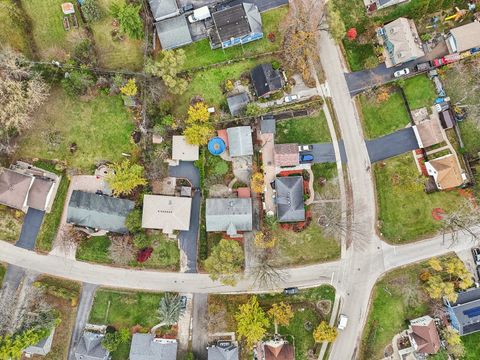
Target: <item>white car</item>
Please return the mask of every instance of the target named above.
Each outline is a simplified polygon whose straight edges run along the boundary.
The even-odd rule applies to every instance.
[[[284,102],[287,103],[292,102],[299,99],[298,95],[292,94],[294,95],[289,95],[284,98]]]
[[[298,145],[298,150],[299,152],[306,151],[310,151],[314,148],[313,147],[312,145]]]
[[[348,321],[348,317],[346,315],[342,314],[340,314],[338,326],[339,331],[340,330],[344,330],[346,328]]]
[[[399,70],[395,72],[394,72],[393,76],[396,78],[398,78],[409,74],[410,72],[409,68],[406,68]]]

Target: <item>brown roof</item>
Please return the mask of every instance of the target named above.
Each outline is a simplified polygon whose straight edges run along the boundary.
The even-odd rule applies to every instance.
[[[411,325],[412,332],[411,336],[414,338],[415,342],[418,346],[417,351],[421,353],[429,354],[433,354],[437,353],[440,348],[440,338],[433,319],[429,317],[424,317],[427,319],[419,318],[423,321],[418,325]]]
[[[32,177],[13,171],[9,169],[4,169],[0,168],[0,203],[13,208],[17,209],[22,210],[32,181]]]
[[[454,37],[457,48],[457,52],[462,52],[469,49],[480,46],[480,23],[476,22],[473,22],[468,24],[454,28],[450,30],[450,34]]]
[[[430,118],[419,123],[416,126],[422,144],[420,144],[422,148],[426,148],[435,145],[444,141],[443,135],[442,133],[440,124],[438,120]]]
[[[276,166],[294,166],[299,164],[299,157],[298,144],[274,144],[274,161]]]
[[[41,210],[45,210],[47,202],[51,189],[54,185],[54,182],[51,180],[44,180],[36,177],[33,183],[28,194],[27,205],[30,207]]]
[[[294,352],[294,348],[292,344],[286,343],[280,343],[278,344],[274,344],[264,345],[264,350],[265,360],[295,360]]]
[[[429,164],[436,170],[438,174],[436,180],[438,186],[442,189],[447,189],[457,187],[463,184],[463,179],[461,174],[461,170],[453,154],[451,154],[446,156],[436,159],[429,161]]]

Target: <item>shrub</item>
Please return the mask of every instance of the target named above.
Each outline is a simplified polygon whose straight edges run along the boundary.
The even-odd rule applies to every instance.
[[[274,70],[278,70],[279,69],[281,65],[279,61],[277,60],[273,60],[272,63],[272,67]]]
[[[137,234],[136,234],[133,241],[135,246],[139,249],[144,249],[150,246],[153,240],[144,233],[142,232]]]
[[[89,72],[85,70],[74,70],[70,72],[66,78],[62,80],[62,85],[66,93],[71,96],[76,96],[85,94],[90,87],[94,85],[94,79],[93,75]]]
[[[107,332],[104,337],[102,341],[102,346],[107,350],[111,352],[113,352],[117,350],[120,345],[128,342],[130,338],[130,333],[128,329],[120,329],[119,331],[113,332]]]
[[[95,51],[93,45],[90,39],[85,39],[78,43],[75,47],[73,51],[72,58],[77,62],[81,64],[92,65],[96,64],[96,60]]]
[[[142,211],[139,209],[133,209],[127,216],[125,221],[125,225],[129,232],[132,233],[136,233],[142,230]]]
[[[81,6],[81,10],[86,21],[89,22],[93,22],[101,19],[102,15],[102,12],[100,8],[97,3],[97,0],[84,0],[83,4]]]
[[[153,252],[153,248],[149,247],[147,248],[145,248],[139,251],[137,255],[137,261],[140,263],[146,262],[151,256]]]
[[[130,78],[124,86],[120,88],[121,93],[126,96],[133,96],[137,95],[138,90],[136,84],[136,83],[134,78]]]
[[[120,5],[116,3],[113,3],[110,8],[110,12],[112,16],[118,20],[120,24],[120,28],[121,32],[126,34],[130,37],[134,39],[141,39],[143,36],[143,25],[142,20],[139,14],[140,8],[141,10],[141,5],[126,4]]]

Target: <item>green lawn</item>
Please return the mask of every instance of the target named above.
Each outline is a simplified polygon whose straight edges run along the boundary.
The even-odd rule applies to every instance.
[[[60,182],[54,202],[50,213],[45,214],[41,228],[36,241],[36,247],[38,251],[49,252],[52,248],[59,226],[67,194],[70,181],[65,173],[59,173],[52,164],[45,162],[39,162],[35,162],[35,166],[42,168],[48,171],[56,173],[61,176]]]
[[[295,344],[295,359],[300,360],[307,360],[309,350],[314,348],[313,331],[305,330],[305,322],[308,321],[312,323],[312,328],[315,328],[321,320],[329,320],[330,314],[321,314],[316,307],[317,302],[321,300],[329,300],[333,306],[335,295],[335,289],[327,285],[310,289],[300,290],[299,294],[291,296],[286,296],[281,293],[269,294],[259,294],[258,299],[261,306],[267,312],[273,303],[277,303],[282,301],[291,305],[294,310],[294,316],[289,325],[279,327],[280,334],[285,336]],[[208,323],[210,332],[223,331],[235,331],[236,323],[234,316],[240,304],[247,302],[251,295],[209,295],[208,303],[209,305],[209,315],[215,318],[218,317],[220,321]],[[269,333],[273,334],[273,326],[269,329]]]
[[[425,75],[420,75],[405,80],[405,83],[403,87],[405,94],[411,110],[420,108],[425,107],[430,111],[430,107],[432,106],[434,101],[437,96],[433,82]]]
[[[378,207],[378,214],[380,222],[380,231],[385,239],[393,243],[403,243],[416,240],[422,237],[435,234],[439,229],[441,224],[432,217],[431,213],[434,208],[441,208],[448,212],[460,206],[465,200],[456,190],[426,194],[424,190],[424,184],[427,179],[419,174],[411,154],[405,154],[385,161],[374,166]]]
[[[22,0],[21,2],[26,14],[30,19],[32,24],[31,35],[40,55],[44,59],[54,59],[58,61],[67,60],[76,43],[77,44],[86,37],[81,18],[78,12],[78,6],[76,15],[79,23],[79,29],[74,29],[72,25],[70,31],[65,31],[63,25],[63,14],[61,8],[61,4],[65,1],[61,0]],[[76,5],[76,2],[72,2]]]
[[[193,73],[189,81],[189,85],[186,92],[176,98],[175,103],[176,115],[181,117],[186,115],[190,100],[195,96],[199,96],[203,98],[208,106],[213,106],[219,109],[222,105],[226,105],[226,99],[222,87],[225,81],[229,79],[239,79],[242,74],[249,72],[252,68],[258,64],[271,62],[274,58],[268,57],[252,60],[247,60],[224,66],[200,71]]]
[[[153,252],[150,258],[145,263],[139,263],[135,260],[129,265],[133,267],[160,269],[175,271],[179,269],[180,253],[176,241],[172,241],[168,239],[162,234],[152,235],[153,239],[152,242]],[[111,264],[112,262],[109,256],[108,249],[110,245],[110,239],[106,236],[100,236],[96,237],[92,237],[82,242],[77,250],[76,256],[77,260],[106,264]]]
[[[391,341],[394,335],[407,328],[407,321],[429,313],[428,302],[428,298],[421,288],[419,277],[422,268],[428,266],[424,263],[410,266],[392,271],[388,273],[376,283],[372,293],[371,303],[367,320],[362,337],[362,344],[360,354],[360,359],[366,360],[383,358],[383,350]],[[405,296],[405,288],[412,289],[413,293],[417,294],[414,301],[410,300]]]
[[[407,110],[403,102],[402,96],[398,91],[391,92],[387,100],[380,102],[377,98],[377,93],[361,94],[359,97],[363,118],[363,122],[366,138],[371,139],[386,135],[402,128],[409,124],[409,118]]]
[[[2,0],[0,3],[0,24],[2,24],[2,30],[0,33],[0,44],[5,44],[9,46],[13,49],[21,52],[28,56],[31,55],[31,50],[28,43],[26,30],[24,26],[25,22],[24,14],[17,6],[13,0]]]
[[[133,148],[130,135],[134,128],[132,116],[126,109],[120,96],[111,96],[100,94],[89,100],[84,100],[67,96],[61,89],[54,89],[49,99],[38,111],[35,126],[23,135],[19,143],[20,147],[17,156],[21,158],[37,158],[66,161],[68,167],[89,173],[98,161],[103,160],[115,162],[123,158],[122,153],[129,153]],[[76,144],[77,150],[73,153],[69,150],[72,143]]]
[[[331,141],[328,125],[323,111],[321,111],[317,114],[312,116],[300,118],[295,118],[288,120],[277,122],[277,128],[276,132],[275,143],[292,143],[307,144],[329,142]]]
[[[359,71],[365,69],[367,66],[367,59],[372,58],[378,59],[375,53],[375,49],[372,43],[360,44],[358,42],[354,42],[347,40],[343,41],[344,48],[346,55],[347,60],[351,71]]]
[[[5,265],[4,265],[0,263],[0,288],[2,283],[6,272],[6,268]]]
[[[24,214],[22,211],[13,209],[0,204],[0,240],[11,242],[16,242],[19,238],[23,222]]]
[[[322,190],[328,186],[322,186],[320,182],[320,178],[325,178],[328,184],[332,179],[336,178],[338,174],[337,171],[336,163],[318,163],[316,164],[312,164],[311,169],[314,175],[314,191],[318,193],[322,193]]]
[[[115,41],[112,39],[111,32],[114,29],[112,25],[113,19],[109,14],[109,7],[114,3],[124,3],[124,0],[100,0],[98,2],[102,10],[104,15],[102,19],[91,24],[95,46],[97,51],[99,64],[102,68],[113,69],[118,69],[141,70],[143,67],[144,54],[143,45],[143,39],[137,40],[126,37],[124,41]]]
[[[462,341],[465,347],[465,356],[461,359],[466,360],[478,360],[480,352],[479,348],[480,340],[480,332],[478,332],[473,334],[465,336],[462,337]]]
[[[306,229],[300,232],[286,231],[278,227],[274,230],[274,234],[278,241],[278,244],[276,248],[278,253],[274,261],[277,266],[283,267],[295,265],[317,263],[337,259],[340,255],[340,246],[338,241],[334,238],[325,236],[322,231],[321,227],[316,223],[312,222]]]
[[[158,323],[156,312],[159,302],[163,295],[161,294],[135,292],[117,292],[112,290],[100,289],[96,293],[89,319],[89,323],[111,325],[117,329],[124,328],[132,328],[133,326],[140,325],[148,331],[150,328]],[[112,360],[123,360],[129,357],[130,344],[122,344],[112,355]]]
[[[255,55],[279,50],[282,42],[282,35],[279,29],[279,25],[284,21],[288,12],[288,6],[284,6],[265,12],[261,14],[262,18],[264,37],[263,39],[246,44],[243,46],[237,46],[224,50],[220,49],[212,50],[208,39],[202,40],[191,44],[182,48],[186,53],[186,61],[184,65],[184,69],[189,69],[203,66],[239,58],[248,57]],[[269,33],[274,33],[276,38],[275,42],[271,42],[267,37]]]

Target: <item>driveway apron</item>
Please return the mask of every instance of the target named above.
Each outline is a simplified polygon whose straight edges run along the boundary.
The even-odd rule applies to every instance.
[[[419,148],[418,142],[412,128],[406,128],[373,140],[366,141],[366,144],[371,163],[381,161]]]

